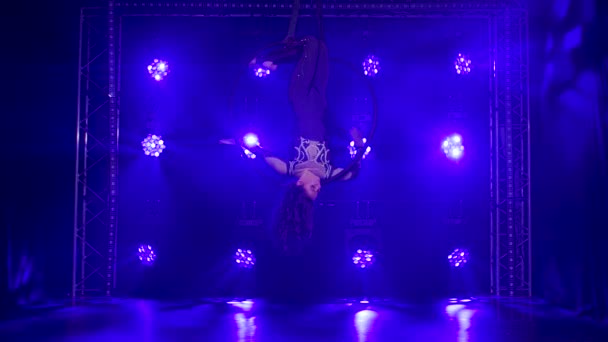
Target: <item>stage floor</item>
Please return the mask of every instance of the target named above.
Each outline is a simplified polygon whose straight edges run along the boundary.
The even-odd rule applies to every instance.
[[[302,306],[281,305],[255,301],[225,303],[221,300],[207,300],[180,302],[169,302],[128,299],[114,299],[110,301],[84,302],[76,306],[36,312],[28,317],[0,323],[0,341],[248,341],[296,342],[349,341],[481,341],[488,342],[511,341],[608,341],[608,329],[604,325],[551,308],[541,303],[485,299],[470,303],[448,305],[444,303],[410,305],[384,301],[367,304],[342,302],[330,304]]]

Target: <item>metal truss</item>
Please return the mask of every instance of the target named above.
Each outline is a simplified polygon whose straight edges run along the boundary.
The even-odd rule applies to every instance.
[[[345,250],[350,258],[355,249],[361,247],[356,247],[353,243],[356,239],[363,240],[358,242],[368,243],[368,247],[373,247],[378,250],[382,250],[382,237],[377,224],[378,218],[377,216],[378,202],[370,200],[359,200],[348,203],[352,206],[350,223],[349,227],[345,230]]]
[[[479,17],[487,16],[490,12],[503,8],[507,5],[521,7],[516,0],[509,1],[499,0],[477,1],[464,0],[456,1],[430,0],[426,1],[422,0],[403,1],[339,0],[328,1],[324,0],[322,7],[324,17],[385,17],[389,18],[400,17],[458,16]],[[184,16],[237,17],[241,16],[284,17],[291,16],[292,0],[256,1],[221,1],[192,2],[116,2],[116,7],[126,16]],[[316,16],[316,6],[317,0],[301,1],[300,16]]]
[[[528,17],[526,12],[505,8],[492,18],[492,32],[495,37],[493,53],[495,68],[491,76],[495,94],[492,119],[492,176],[491,180],[492,214],[492,290],[496,295],[519,296],[531,296],[531,249],[530,152],[529,105]]]
[[[290,17],[292,0],[257,1],[216,1],[199,2],[152,1],[146,2],[123,2],[109,1],[107,6],[81,9],[78,84],[76,169],[75,180],[74,243],[72,296],[111,296],[115,285],[117,229],[118,173],[118,141],[120,98],[120,45],[121,23],[123,17],[138,16]],[[531,294],[530,230],[530,178],[528,80],[527,11],[520,0],[405,0],[399,1],[379,0],[323,0],[323,13],[325,17],[403,18],[422,17],[462,17],[487,18],[489,22],[491,54],[495,63],[495,70],[490,71],[492,98],[490,109],[492,142],[491,157],[491,234],[492,238],[491,283],[492,293],[499,295],[518,296]],[[301,0],[301,16],[316,16],[316,0]]]
[[[90,296],[111,295],[111,290],[114,286],[116,245],[117,212],[118,140],[118,109],[116,55],[116,42],[114,16],[107,8],[102,9],[81,9],[77,101],[77,129],[73,249],[72,298]]]
[[[247,228],[252,227],[261,227],[264,223],[263,219],[259,216],[259,204],[255,201],[242,201],[239,215],[238,226]]]

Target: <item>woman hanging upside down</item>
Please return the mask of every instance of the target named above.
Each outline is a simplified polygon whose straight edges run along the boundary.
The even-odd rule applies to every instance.
[[[253,59],[250,64],[253,66],[276,70],[279,64],[292,60],[297,60],[289,85],[289,101],[295,114],[298,137],[295,146],[295,156],[289,161],[284,161],[272,155],[258,146],[250,150],[255,154],[262,157],[266,163],[279,173],[291,176],[297,179],[290,186],[283,201],[279,215],[279,230],[283,252],[288,253],[300,253],[302,242],[311,237],[313,222],[313,201],[317,198],[322,186],[322,181],[332,178],[342,172],[343,168],[334,168],[331,163],[329,152],[325,142],[326,134],[324,123],[324,117],[326,110],[326,91],[328,80],[329,59],[326,46],[323,42],[310,36],[299,39],[290,39],[279,49]],[[358,149],[363,147],[364,143],[359,131],[354,127],[350,132]],[[354,178],[359,173],[360,165],[356,165],[340,179],[347,180]]]

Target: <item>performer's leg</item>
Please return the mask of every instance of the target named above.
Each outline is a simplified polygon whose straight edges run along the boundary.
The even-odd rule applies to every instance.
[[[305,37],[301,56],[292,75],[289,90],[289,98],[296,116],[298,131],[301,136],[310,139],[321,141],[325,140],[325,129],[323,119],[326,108],[326,94],[329,71],[329,62],[327,49],[324,43],[313,37]]]

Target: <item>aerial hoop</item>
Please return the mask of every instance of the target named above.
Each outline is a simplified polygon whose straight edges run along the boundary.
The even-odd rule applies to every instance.
[[[358,148],[357,152],[350,164],[337,174],[323,181],[324,183],[328,183],[339,180],[346,176],[356,165],[360,163],[367,149],[373,140],[377,128],[378,110],[378,103],[376,93],[370,78],[363,75],[360,70],[350,63],[346,63],[337,59],[330,59],[330,62],[338,62],[346,65],[350,67],[351,71],[357,73],[362,78],[368,89],[369,94],[372,106],[371,122],[370,128],[365,138],[365,142],[363,146]]]
[[[378,112],[378,103],[376,93],[371,79],[363,74],[360,69],[351,63],[337,58],[330,58],[330,63],[337,63],[345,66],[353,72],[360,76],[368,91],[372,109],[370,127],[365,136],[366,140],[363,146],[359,148],[356,154],[353,158],[350,164],[337,174],[326,179],[322,182],[327,183],[339,180],[346,176],[362,159],[366,150],[373,140],[377,128]],[[229,100],[230,116],[234,121],[235,115],[235,103],[236,93],[242,79],[252,70],[248,67],[246,72],[239,75],[234,83],[234,87],[231,93]],[[272,47],[283,44],[283,42],[279,42],[271,45],[258,51],[263,51]]]

